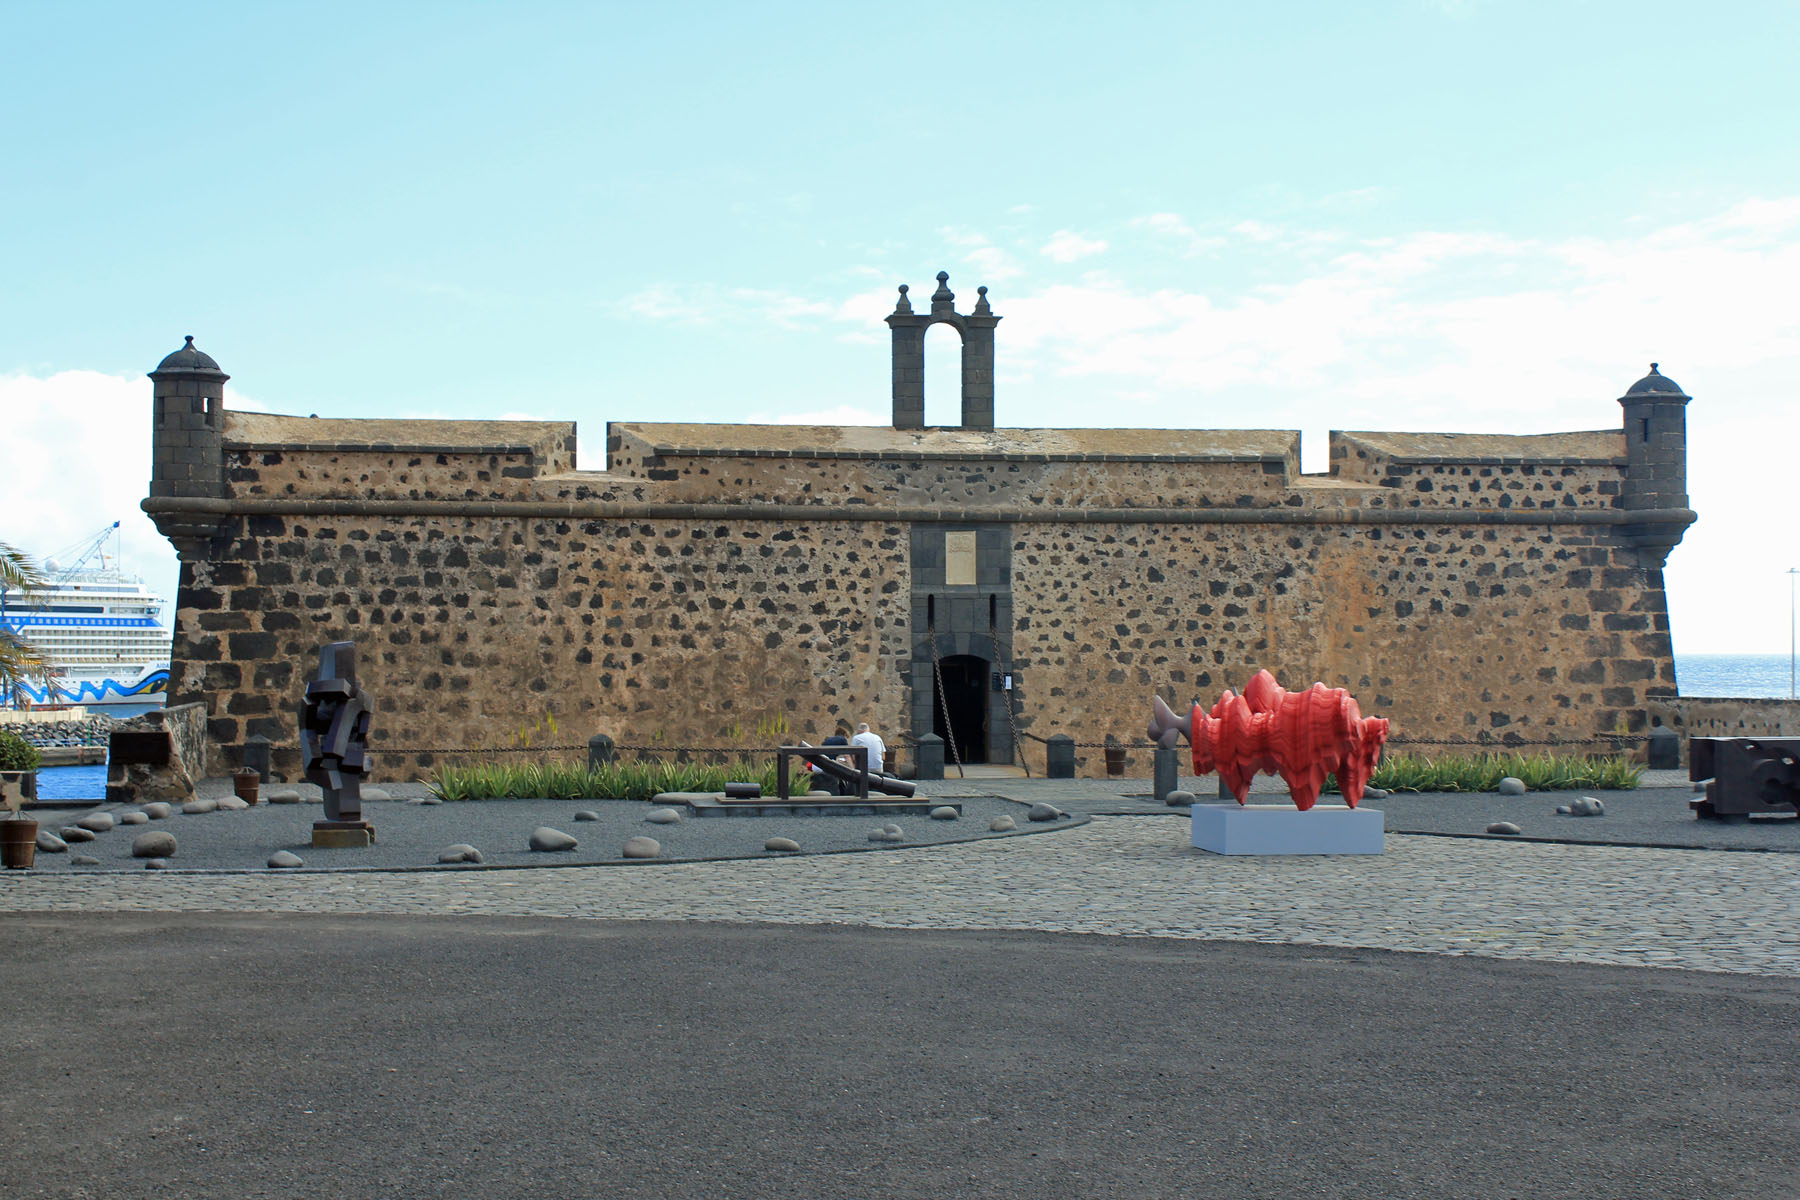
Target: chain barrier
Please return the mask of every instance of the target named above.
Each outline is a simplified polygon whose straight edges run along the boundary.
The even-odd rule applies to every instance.
[[[941,670],[941,664],[933,620],[928,626],[928,637],[931,647],[935,687],[939,699],[947,743],[960,778],[966,778],[959,752],[956,745],[954,729],[950,720]]]
[[[1027,778],[1030,778],[1030,769],[1019,741],[1019,735],[1014,708],[1013,694],[1010,689],[1001,688],[1005,701],[1011,739],[1012,759],[1025,770]],[[990,618],[990,639],[997,664],[1000,657],[1000,643],[996,623]]]

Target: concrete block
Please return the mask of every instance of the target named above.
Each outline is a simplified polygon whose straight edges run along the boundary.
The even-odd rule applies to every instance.
[[[1296,855],[1381,854],[1384,850],[1384,814],[1379,810],[1320,804],[1304,813],[1290,805],[1241,805],[1233,804],[1196,804],[1191,807],[1191,842],[1194,847],[1223,855]]]

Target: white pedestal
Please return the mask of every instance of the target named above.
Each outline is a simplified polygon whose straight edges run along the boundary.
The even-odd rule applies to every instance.
[[[1226,803],[1192,805],[1192,846],[1223,855],[1294,855],[1381,854],[1384,850],[1384,814],[1379,810],[1320,804],[1302,813],[1290,803],[1278,805],[1244,805]]]

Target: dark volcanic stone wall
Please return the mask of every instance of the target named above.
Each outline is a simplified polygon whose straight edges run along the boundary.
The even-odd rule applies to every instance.
[[[1331,477],[1297,477],[1297,442],[1281,431],[1168,432],[1179,453],[1158,453],[1157,431],[858,431],[679,426],[614,427],[617,472],[573,472],[573,426],[552,423],[327,421],[225,412],[220,497],[157,497],[146,503],[182,553],[172,699],[207,703],[219,767],[237,762],[246,737],[269,737],[281,772],[298,768],[293,715],[322,643],[351,639],[376,710],[377,773],[405,778],[450,751],[532,742],[579,745],[598,731],[627,744],[713,746],[824,738],[838,721],[871,721],[896,748],[932,708],[923,613],[941,610],[940,652],[974,655],[1010,675],[1022,750],[1038,770],[1046,735],[1139,742],[1152,692],[1178,705],[1212,700],[1265,666],[1289,686],[1345,685],[1403,737],[1535,742],[1641,729],[1673,704],[1675,685],[1661,575],[1620,528],[1623,435],[1335,435]],[[942,541],[948,530],[978,531],[981,558],[974,582],[945,587]],[[1083,771],[1099,773],[1099,755],[1082,752]]]
[[[1575,530],[1530,527],[1353,527],[1157,526],[1111,524],[1021,527],[1013,553],[1014,647],[1031,733],[1068,732],[1087,742],[1112,732],[1128,743],[1140,737],[1152,691],[1184,710],[1197,699],[1209,708],[1226,686],[1241,691],[1253,671],[1266,667],[1291,689],[1319,681],[1349,688],[1367,712],[1392,717],[1397,733],[1415,738],[1571,739],[1646,725],[1645,704],[1674,699],[1675,681],[1660,572],[1638,570],[1629,553]]]
[[[705,746],[744,742],[779,720],[798,737],[820,741],[840,714],[893,730],[901,726],[900,667],[907,655],[908,619],[902,530],[895,525],[811,523],[778,528],[746,522],[266,517],[243,519],[216,559],[184,572],[173,693],[213,698],[212,734],[226,747],[259,733],[277,743],[277,766],[295,768],[293,710],[321,645],[337,639],[357,642],[361,681],[377,703],[374,744],[425,750],[506,745],[528,730],[544,745],[548,715],[574,744],[603,729],[623,742]]]

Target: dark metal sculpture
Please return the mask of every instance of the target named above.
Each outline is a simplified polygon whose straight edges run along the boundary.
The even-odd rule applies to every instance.
[[[373,705],[357,682],[354,642],[334,642],[321,648],[318,676],[307,685],[300,715],[300,737],[305,779],[322,787],[326,821],[315,823],[315,845],[320,831],[374,831],[361,811],[361,786],[368,769],[367,742]]]
[[[1695,737],[1690,739],[1690,780],[1707,781],[1704,799],[1690,800],[1690,806],[1700,819],[1744,818],[1751,814],[1800,812],[1800,738],[1749,738]]]

